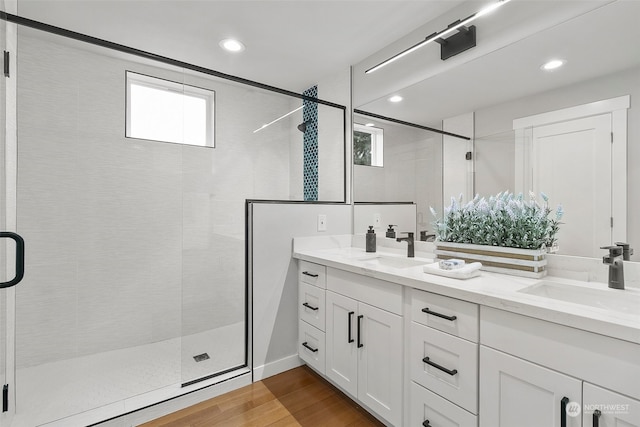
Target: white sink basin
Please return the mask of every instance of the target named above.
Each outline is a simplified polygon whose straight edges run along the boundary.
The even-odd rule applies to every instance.
[[[397,257],[382,255],[373,255],[359,258],[356,260],[365,263],[365,266],[384,266],[399,269],[420,266],[433,262],[432,260],[403,257]]]
[[[576,286],[544,280],[519,291],[519,292],[577,304],[609,310],[621,313],[635,314],[640,315],[640,291],[633,289],[619,290],[607,288],[605,283],[602,289],[596,289],[589,287]]]

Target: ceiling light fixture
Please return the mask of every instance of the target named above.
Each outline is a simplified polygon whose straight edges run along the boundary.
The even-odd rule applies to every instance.
[[[219,45],[224,49],[230,52],[234,52],[234,53],[243,51],[245,48],[244,44],[237,40],[235,39],[230,38],[220,41]]]
[[[554,59],[547,62],[541,66],[541,69],[548,71],[554,70],[564,65],[566,61],[558,59]]]
[[[441,44],[441,59],[444,60],[461,52],[475,46],[475,26],[466,27],[466,25],[480,17],[487,14],[512,0],[501,0],[484,8],[472,15],[462,20],[458,20],[451,24],[444,30],[431,34],[422,41],[399,53],[365,71],[365,75],[371,73],[415,51],[431,42],[435,42]],[[445,40],[444,37],[453,33],[455,31],[459,32]]]
[[[403,98],[402,97],[398,95],[394,95],[389,98],[389,101],[393,103],[397,103],[403,100]]]
[[[376,125],[373,123],[366,123],[365,126],[368,127],[373,127]]]
[[[304,107],[302,106],[301,106],[291,111],[276,119],[268,123],[263,125],[259,128],[253,131],[253,133],[256,133],[275,123],[300,110]]]

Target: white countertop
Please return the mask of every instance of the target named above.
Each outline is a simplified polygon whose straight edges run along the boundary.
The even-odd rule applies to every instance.
[[[372,255],[405,258],[407,252],[395,248],[379,247],[376,253],[367,253],[364,249],[351,247],[351,241],[345,236],[334,236],[314,241],[309,238],[294,239],[294,258],[320,264],[339,269],[483,305],[564,325],[640,344],[640,305],[637,312],[631,314],[517,292],[542,280],[582,287],[587,291],[591,289],[614,293],[629,292],[640,296],[640,289],[615,290],[608,288],[606,284],[573,280],[550,276],[540,280],[483,271],[478,277],[462,280],[439,276],[425,273],[422,266],[395,268],[382,265],[374,265],[370,262],[358,260]],[[415,260],[423,260],[425,264],[433,262],[433,256],[427,253],[416,252]]]

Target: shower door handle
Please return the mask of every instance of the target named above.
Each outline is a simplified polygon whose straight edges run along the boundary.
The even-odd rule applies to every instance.
[[[16,244],[16,253],[15,276],[12,280],[5,282],[0,283],[0,288],[6,288],[11,287],[16,285],[23,279],[24,275],[24,268],[25,248],[24,239],[19,235],[15,233],[11,232],[0,232],[0,238],[9,238],[14,240]]]

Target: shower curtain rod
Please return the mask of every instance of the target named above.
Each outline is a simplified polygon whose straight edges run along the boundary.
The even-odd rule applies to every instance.
[[[363,115],[391,122],[405,125],[433,132],[440,134],[454,137],[466,140],[471,140],[471,138],[453,133],[413,123],[380,115],[357,109],[354,109],[354,113]]]
[[[345,106],[335,103],[311,97],[291,91],[251,80],[232,75],[160,55],[141,50],[84,34],[58,27],[38,21],[12,14],[0,10],[0,19],[13,23],[87,43],[149,59],[213,76],[258,88],[336,108],[346,110]]]

